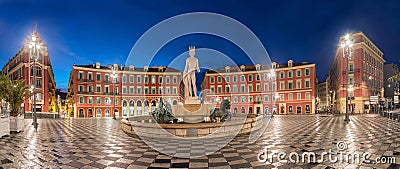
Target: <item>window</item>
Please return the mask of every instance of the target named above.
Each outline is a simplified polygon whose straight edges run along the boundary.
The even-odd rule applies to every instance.
[[[236,103],[238,102],[238,98],[236,96],[233,98],[233,102]]]
[[[127,92],[127,87],[123,86],[122,89],[122,94],[126,94]]]
[[[156,83],[156,76],[151,76],[151,83],[154,84]]]
[[[141,81],[141,75],[138,75],[137,78],[137,83],[141,83],[142,79]]]
[[[110,93],[109,87],[107,86],[105,86],[104,91],[106,93]]]
[[[161,87],[158,88],[158,93],[161,94],[163,94],[163,88]]]
[[[293,76],[293,72],[292,71],[288,71],[288,78],[292,78]]]
[[[220,86],[217,87],[217,92],[220,93],[222,93],[222,87]]]
[[[241,82],[245,82],[245,76],[243,75],[241,75]]]
[[[240,92],[243,92],[241,93],[245,92],[245,85],[241,85],[240,90]]]
[[[151,87],[151,94],[158,94],[156,92],[156,88],[155,87]]]
[[[170,82],[170,76],[166,76],[166,83],[169,84]]]
[[[225,86],[225,92],[228,93],[230,92],[230,86]]]
[[[148,87],[145,87],[144,90],[144,94],[149,94],[149,90]]]
[[[173,76],[173,84],[177,84],[177,77],[175,76]]]
[[[311,87],[310,82],[310,80],[305,80],[305,88],[310,88]]]
[[[294,94],[290,93],[288,95],[288,100],[293,100],[293,95]]]
[[[83,92],[84,91],[84,87],[81,85],[79,85],[78,88],[78,92]]]
[[[214,77],[210,77],[210,83],[214,83]]]
[[[127,82],[127,77],[128,76],[124,75],[122,77],[122,82],[125,83]]]
[[[307,68],[305,70],[305,76],[309,76],[310,74],[310,70],[311,69]]]
[[[93,104],[93,98],[92,97],[88,97],[88,104]]]
[[[249,96],[248,98],[248,102],[253,102],[253,96]]]
[[[88,80],[93,80],[93,76],[92,72],[89,72],[88,75]]]
[[[253,76],[252,75],[248,75],[248,81],[251,82],[253,78]]]
[[[260,79],[260,74],[256,74],[256,80],[259,81]]]
[[[101,75],[102,74],[98,73],[96,75],[96,81],[101,81]]]
[[[105,75],[104,76],[104,81],[107,82],[109,81],[109,75],[107,74]]]
[[[248,87],[248,92],[253,92],[253,86],[250,84]]]
[[[174,87],[172,92],[174,93],[172,94],[176,94],[177,93],[177,89],[178,88]]]
[[[276,82],[273,82],[272,85],[272,90],[275,91],[276,91]]]
[[[301,88],[301,81],[296,81],[296,88],[299,89]]]
[[[288,84],[288,89],[293,89],[293,82],[289,81]]]
[[[88,86],[88,92],[93,92],[93,86]]]
[[[97,97],[96,100],[96,104],[101,104],[101,97]]]
[[[237,82],[237,76],[235,76],[237,75],[233,76],[233,82]]]
[[[297,93],[297,100],[301,100],[301,93]]]
[[[260,92],[260,84],[256,84],[256,92]]]
[[[301,77],[301,72],[303,71],[299,70],[296,70],[296,75],[297,77]]]
[[[225,82],[228,83],[230,82],[230,77],[229,76],[225,76]]]
[[[310,94],[311,93],[307,92],[305,94],[305,99],[310,99]]]
[[[160,76],[158,78],[158,83],[161,83],[159,84],[163,83],[163,78],[164,77]]]
[[[96,86],[96,91],[97,93],[101,93],[101,86]]]
[[[216,78],[218,79],[218,83],[221,83],[222,82],[222,78],[223,77],[219,76]]]
[[[215,87],[213,86],[211,86],[210,89],[211,92],[215,93]]]
[[[110,105],[111,103],[111,102],[110,98],[104,98],[104,102],[106,105]]]
[[[146,76],[144,78],[144,83],[148,83],[149,82],[149,78],[150,77]]]
[[[240,102],[245,102],[246,98],[245,96],[241,96],[240,98]]]
[[[79,103],[82,104],[84,103],[84,97],[80,96],[79,99]]]
[[[284,100],[284,94],[280,94],[280,100]]]
[[[264,91],[269,91],[269,85],[270,84],[266,83],[264,85]]]
[[[280,90],[284,90],[285,88],[285,82],[280,82]]]
[[[141,87],[137,87],[137,94],[142,94],[142,88]]]
[[[349,63],[348,71],[352,71],[350,72],[354,71],[354,62],[349,62]]]
[[[129,92],[130,94],[134,94],[134,87],[129,87]]]
[[[166,94],[170,94],[170,88],[168,86],[166,89]]]
[[[78,73],[78,80],[83,80],[84,79],[83,74],[82,70],[81,72],[80,70]]]
[[[233,85],[233,90],[231,91],[235,93],[238,92],[238,88],[237,85]]]
[[[284,79],[285,77],[285,73],[286,72],[282,71],[280,73],[280,79]]]
[[[134,81],[134,75],[130,75],[129,78],[130,83],[133,83]]]
[[[264,101],[269,101],[269,95],[265,95],[264,97]]]

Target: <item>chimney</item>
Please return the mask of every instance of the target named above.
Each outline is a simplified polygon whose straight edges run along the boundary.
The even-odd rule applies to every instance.
[[[96,62],[95,66],[97,70],[98,69],[100,68],[100,62]]]
[[[245,66],[243,65],[240,66],[241,71],[245,71]]]
[[[288,67],[293,67],[293,60],[289,60],[288,63]]]

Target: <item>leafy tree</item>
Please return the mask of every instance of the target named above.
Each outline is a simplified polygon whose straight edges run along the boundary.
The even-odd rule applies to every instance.
[[[24,87],[24,81],[22,80],[11,81],[7,76],[0,75],[0,98],[3,98],[7,103],[8,101],[11,111],[10,115],[13,116],[17,116],[23,113],[20,109],[22,103],[24,103],[25,98],[28,97],[27,87]]]

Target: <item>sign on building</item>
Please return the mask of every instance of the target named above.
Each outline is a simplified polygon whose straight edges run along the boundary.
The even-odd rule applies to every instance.
[[[399,102],[399,96],[394,96],[394,104],[400,103]]]
[[[370,103],[373,104],[378,104],[379,102],[379,97],[377,96],[370,96]]]

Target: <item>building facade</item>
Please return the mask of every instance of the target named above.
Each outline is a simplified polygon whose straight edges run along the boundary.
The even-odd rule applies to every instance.
[[[207,92],[204,102],[213,103],[217,103],[224,99],[231,100],[231,109],[233,113],[266,114],[274,113],[277,114],[315,114],[315,108],[316,83],[315,64],[305,63],[294,63],[290,59],[287,64],[278,64],[274,62],[270,65],[266,66],[258,64],[256,65],[243,65],[239,67],[227,67],[220,69],[207,71],[202,86],[202,90]]]
[[[383,78],[384,72],[383,67],[385,60],[384,61],[382,52],[363,32],[359,32],[350,35],[350,37],[354,43],[352,47],[352,53],[349,58],[348,63],[348,69],[349,93],[348,97],[349,101],[348,105],[349,109],[349,112],[356,113],[367,113],[374,109],[375,104],[370,104],[370,96],[378,96],[382,98],[384,90],[383,85]],[[334,93],[333,104],[333,110],[345,113],[346,107],[346,59],[343,55],[343,49],[338,46],[330,72],[330,83],[329,85]],[[339,44],[344,40],[344,36],[340,38]]]
[[[128,117],[140,115],[149,115],[157,106],[160,98],[164,98],[164,101],[168,101],[172,104],[177,104],[183,100],[179,93],[180,90],[179,85],[181,81],[182,73],[175,69],[161,66],[138,68],[131,66],[118,66],[117,64],[105,66],[100,65],[100,62],[92,65],[74,65],[70,74],[69,84],[67,98],[68,115],[75,118],[92,117],[114,117],[114,112],[116,117]],[[113,71],[115,72],[116,76],[113,76]]]
[[[37,31],[35,31],[27,38],[23,44],[22,48],[19,49],[16,55],[9,60],[2,69],[2,74],[6,75],[12,80],[24,80],[25,86],[29,87],[34,86],[35,97],[33,95],[29,98],[25,98],[24,107],[25,112],[31,112],[34,110],[33,99],[36,98],[36,108],[35,106],[37,112],[57,112],[57,105],[56,96],[55,92],[56,88],[52,66],[46,45]],[[33,64],[33,60],[31,57],[32,50],[29,48],[30,42],[33,38],[40,44],[39,56],[35,66]],[[34,81],[34,74],[36,74],[36,81]],[[33,67],[37,67],[34,69]]]
[[[330,91],[328,85],[329,84],[325,81],[321,82],[319,82],[317,86],[317,99],[316,97],[317,103],[317,111],[322,112],[326,112],[330,110]]]
[[[388,64],[384,65],[384,94],[385,98],[388,98],[393,99],[393,97],[396,93],[398,96],[399,92],[399,88],[398,83],[390,81],[388,81],[388,78],[395,76],[395,75],[400,73],[398,66],[398,65],[391,63],[393,64]]]

